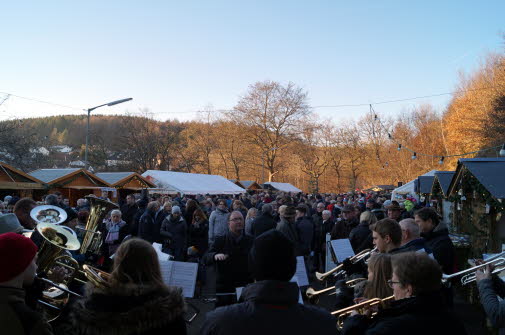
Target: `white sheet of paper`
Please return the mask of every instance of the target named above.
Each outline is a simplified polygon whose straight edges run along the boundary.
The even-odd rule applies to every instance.
[[[173,286],[182,288],[184,297],[189,298],[193,298],[196,284],[196,280],[198,269],[198,265],[197,263],[160,260],[160,265],[162,277],[165,284],[169,286]]]
[[[295,274],[293,278],[298,278],[297,282],[300,287],[307,286],[309,285],[309,283],[305,265],[304,258],[303,256],[297,256],[297,263],[296,270]]]
[[[351,257],[355,255],[351,245],[349,239],[338,239],[336,240],[332,240],[331,243],[332,248],[339,263],[341,263],[347,258]]]
[[[160,261],[165,261],[169,260],[169,255],[165,253],[162,252],[162,245],[158,243],[153,243],[153,247],[155,250],[157,254]]]

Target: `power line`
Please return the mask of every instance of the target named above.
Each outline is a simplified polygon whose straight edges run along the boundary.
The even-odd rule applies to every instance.
[[[50,102],[37,99],[28,97],[21,96],[10,93],[4,92],[0,92],[2,94],[6,94],[6,95],[22,99],[37,102],[52,105],[75,110],[80,110],[80,111],[84,110],[83,108],[79,108],[71,106],[55,103]]]

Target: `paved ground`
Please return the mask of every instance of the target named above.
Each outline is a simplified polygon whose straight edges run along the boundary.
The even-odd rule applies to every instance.
[[[462,295],[467,293],[456,291],[454,314],[463,322],[469,335],[480,335],[493,334],[486,329],[486,321],[483,311],[480,306],[467,303],[462,297]],[[188,335],[194,335],[199,334],[199,333],[204,321],[206,313],[214,309],[214,304],[211,302],[206,302],[205,297],[214,298],[215,288],[215,277],[213,268],[209,267],[207,270],[207,283],[203,290],[202,298],[198,299],[190,299],[189,302],[197,307],[200,311],[199,315],[196,318],[188,327]],[[320,300],[318,305],[330,311],[334,310],[333,306],[333,296],[324,295]],[[311,281],[311,283],[316,290],[323,288],[318,281]]]

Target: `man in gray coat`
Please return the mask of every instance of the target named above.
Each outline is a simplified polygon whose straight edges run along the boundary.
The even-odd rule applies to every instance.
[[[306,306],[298,303],[300,291],[297,284],[290,281],[296,270],[296,260],[293,243],[277,230],[269,230],[255,239],[253,247],[250,253],[249,263],[257,282],[247,285],[243,290],[238,304],[219,308],[207,314],[206,320],[201,331],[202,335],[212,334],[219,335],[237,334],[246,335],[276,335],[280,334],[301,335],[312,334],[325,335],[336,334],[336,319],[327,311],[314,306]]]
[[[296,228],[295,218],[296,216],[296,210],[294,206],[288,205],[290,206],[283,206],[279,209],[280,219],[277,225],[276,230],[280,231],[294,244],[296,257],[303,255],[300,240],[299,234]]]
[[[228,231],[228,219],[229,213],[226,204],[226,200],[220,199],[218,202],[217,208],[211,214],[209,220],[209,233],[208,231],[209,246],[213,245],[214,241],[217,236],[225,236]]]
[[[479,290],[480,300],[485,312],[493,327],[499,328],[499,334],[501,335],[505,334],[505,301],[498,299],[498,296],[503,299],[505,296],[505,282],[496,275],[491,275],[495,267],[488,265],[485,270],[477,270],[476,275],[477,285]]]

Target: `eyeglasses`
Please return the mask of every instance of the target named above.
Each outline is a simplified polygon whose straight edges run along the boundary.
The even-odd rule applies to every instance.
[[[400,282],[396,281],[388,280],[387,283],[390,287],[391,288],[393,289],[394,288],[394,284],[401,284]]]

